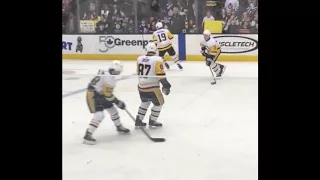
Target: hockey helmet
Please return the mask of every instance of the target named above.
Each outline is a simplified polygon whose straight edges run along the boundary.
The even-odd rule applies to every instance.
[[[109,68],[112,72],[113,71],[112,75],[113,74],[114,75],[118,75],[123,71],[123,67],[120,61],[114,60],[116,61],[113,61]]]
[[[146,49],[147,53],[150,52],[156,53],[157,49],[157,47],[155,43],[151,42],[150,42],[146,45]]]
[[[209,37],[211,36],[211,34],[210,30],[204,30],[203,33],[204,37],[206,40],[210,38]]]
[[[164,27],[163,26],[162,22],[157,22],[156,25],[156,29],[160,29]]]

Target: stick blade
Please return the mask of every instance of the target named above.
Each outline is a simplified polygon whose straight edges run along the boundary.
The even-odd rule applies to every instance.
[[[154,142],[165,142],[166,139],[164,138],[152,138],[150,139]]]

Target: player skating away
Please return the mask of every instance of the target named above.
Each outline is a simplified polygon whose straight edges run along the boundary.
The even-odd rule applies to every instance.
[[[157,121],[163,104],[164,104],[164,100],[162,92],[167,96],[170,92],[171,84],[167,81],[165,71],[164,73],[163,61],[162,57],[156,56],[156,52],[157,48],[155,43],[150,43],[146,46],[147,54],[142,56],[138,57],[137,62],[137,74],[144,77],[139,77],[138,89],[141,101],[141,104],[139,108],[138,113],[136,120],[135,127],[145,127],[146,125],[143,120],[149,107],[152,102],[153,104],[149,118],[149,127],[160,127],[163,125]],[[160,82],[162,85],[162,91],[161,93],[160,86]],[[154,76],[152,77],[146,77],[148,76]]]
[[[219,77],[223,74],[226,67],[227,66],[221,65],[223,64],[216,63],[220,54],[221,54],[221,48],[217,41],[211,36],[211,32],[209,30],[205,30],[203,33],[203,36],[200,42],[201,50],[202,55],[205,57],[206,65],[210,67],[215,73],[217,77]]]
[[[89,108],[90,113],[92,113],[93,117],[86,131],[84,138],[84,144],[95,144],[96,140],[92,136],[92,135],[104,118],[104,110],[108,111],[109,115],[110,115],[111,119],[116,127],[116,130],[121,133],[128,133],[131,131],[124,127],[120,121],[119,113],[113,104],[115,104],[118,108],[123,109],[126,107],[124,102],[118,99],[114,96],[113,91],[116,85],[116,81],[115,76],[109,76],[112,75],[119,75],[122,71],[122,66],[119,61],[113,61],[111,65],[108,69],[103,70],[99,70],[98,75],[107,75],[105,76],[97,76],[92,79],[88,86],[87,91],[87,104]]]
[[[171,40],[172,40],[174,36],[172,34],[169,30],[163,28],[163,24],[161,22],[157,22],[159,23],[156,23],[156,29],[157,29],[153,34],[153,41],[157,46],[159,52],[159,56],[162,57],[166,67],[167,67],[168,70],[170,67],[164,58],[164,55],[168,52],[172,59],[177,65],[180,68],[178,69],[183,69],[183,68],[179,62],[178,56],[177,56],[172,44]]]

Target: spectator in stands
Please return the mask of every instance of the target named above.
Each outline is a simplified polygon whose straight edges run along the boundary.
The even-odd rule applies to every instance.
[[[173,9],[173,13],[171,18],[172,22],[171,31],[173,33],[181,33],[184,26],[184,17],[181,16],[177,7],[174,7]]]
[[[179,10],[179,12],[187,12],[188,10],[187,6],[185,2],[181,0],[179,0],[177,3],[177,7]],[[183,15],[185,15],[184,13]]]
[[[119,7],[115,4],[111,7],[113,7],[112,12],[113,16],[119,15],[120,17],[120,11]]]
[[[191,33],[196,33],[196,26],[193,20],[191,19],[190,18],[188,25],[188,31],[186,32]]]
[[[247,11],[247,9],[249,5],[248,0],[239,0],[239,7],[237,11],[236,10],[236,15],[239,16],[241,16],[243,12]]]
[[[240,24],[240,26],[243,26],[244,22],[245,22],[249,23],[250,21],[250,19],[247,13],[245,12],[243,12]]]
[[[231,10],[231,16],[234,16],[235,19],[239,19],[238,16],[239,16],[236,12],[235,10]],[[241,14],[240,13],[240,15],[241,15]]]
[[[114,19],[113,17],[113,28],[114,26],[113,32],[116,33],[123,33],[123,28],[122,26],[123,20],[124,19],[119,16],[121,15],[116,15]]]
[[[123,22],[121,25],[122,32],[120,33],[129,34],[130,34],[129,30],[127,26],[127,23]]]
[[[249,24],[251,25],[250,32],[251,33],[258,33],[258,26],[254,20]]]
[[[139,26],[139,33],[143,33],[144,34],[148,32],[148,28],[146,22],[145,24],[145,20],[142,20],[140,25]]]
[[[254,17],[254,18],[251,22],[251,33],[258,33],[258,18],[257,13]]]
[[[129,19],[128,22],[127,26],[129,34],[130,33],[131,34],[135,32],[134,22],[133,19]]]
[[[258,0],[247,0],[249,5],[251,3],[252,3],[256,5],[258,4]]]
[[[122,3],[117,0],[112,0],[114,1],[109,4],[114,5],[120,5]]]
[[[253,17],[258,8],[257,8],[256,4],[252,3],[254,2],[252,0],[251,2],[247,8],[246,11],[247,12],[249,16]]]
[[[99,19],[101,20],[97,22],[96,25],[96,33],[99,34],[105,34],[110,33],[109,30],[109,25],[106,19],[102,16],[97,19]]]
[[[151,13],[150,7],[151,5],[149,0],[140,0],[138,1],[138,5],[140,8],[138,10],[139,14],[137,15],[142,19],[144,19],[149,17]]]
[[[244,21],[240,28],[239,33],[250,33],[250,30],[251,28],[248,22],[249,21]]]
[[[168,15],[168,13],[170,10],[173,11],[174,6],[172,2],[172,0],[168,0],[168,3],[166,4],[165,11],[166,15]]]
[[[224,8],[222,8],[220,13],[219,14],[217,18],[217,20],[226,21],[230,18],[227,16],[226,9]]]
[[[94,12],[90,14],[90,20],[96,20],[97,18],[96,14],[94,13],[96,12]]]
[[[156,17],[151,16],[149,19],[149,21],[147,25],[148,29],[149,34],[150,33],[154,33],[152,32],[156,31],[156,27],[155,26],[157,22],[155,18]]]
[[[222,21],[222,34],[226,34],[228,29],[228,23],[224,21]]]
[[[237,34],[239,32],[238,29],[238,25],[236,25],[236,20],[234,19],[229,22],[231,24],[228,24],[227,29],[227,33],[232,34]]]
[[[258,24],[258,11],[256,11],[253,17],[253,18]]]
[[[165,15],[164,20],[160,21],[165,25],[162,26],[166,29],[171,29],[172,22],[167,15],[166,17]]]
[[[118,34],[124,33],[123,32],[123,28],[122,30],[121,24],[115,24],[113,31],[113,33]]]
[[[126,16],[127,16],[132,19],[132,18],[134,19],[135,12],[133,4],[133,0],[125,0],[123,7],[123,11],[125,12]]]
[[[211,11],[208,10],[206,13],[206,15],[203,19],[202,23],[202,27],[204,27],[204,21],[207,20],[214,20],[216,19],[212,16]]]
[[[230,11],[233,10],[237,11],[239,8],[239,0],[226,0],[225,3],[225,8],[227,12],[228,13],[232,12]]]
[[[62,33],[66,33],[66,26],[65,28],[66,22],[68,17],[66,16],[65,9],[63,8],[62,11]],[[64,3],[63,6],[64,8],[66,6]]]
[[[100,25],[97,25],[96,30],[96,34],[107,34],[107,32],[105,26],[101,25],[103,24],[98,24]]]
[[[197,15],[198,11],[196,8],[196,7],[195,3],[192,4],[192,8],[189,12],[189,16],[190,15],[192,19],[195,19]]]
[[[104,6],[104,8],[105,9],[101,10],[101,17],[102,15],[105,19],[109,19],[107,18],[112,16],[109,16],[110,12],[110,9],[108,5]]]
[[[185,21],[184,24],[184,26],[182,30],[182,33],[187,33],[188,29],[189,26],[187,25],[189,24],[188,21]]]

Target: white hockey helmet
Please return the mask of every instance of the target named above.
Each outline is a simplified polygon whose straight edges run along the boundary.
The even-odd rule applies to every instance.
[[[114,60],[116,61],[113,61],[109,68],[111,70],[113,70],[113,75],[118,75],[123,71],[123,67],[120,61]]]
[[[209,35],[210,37],[211,33],[209,29],[208,31],[207,29],[203,31],[203,35]]]
[[[151,42],[150,42],[146,45],[146,49],[147,53],[150,52],[156,53],[157,49],[157,47],[155,43]]]
[[[164,27],[163,26],[162,22],[157,22],[156,25],[156,29],[160,29]]]
[[[205,30],[203,31],[203,35],[206,41],[207,40],[210,38],[211,34],[210,30]]]

